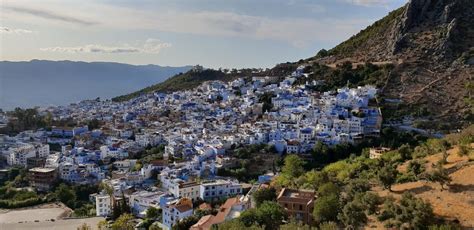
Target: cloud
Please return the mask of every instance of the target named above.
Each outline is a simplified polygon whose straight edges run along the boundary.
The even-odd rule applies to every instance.
[[[96,26],[84,28],[84,32],[108,31],[113,30],[122,31],[131,30],[144,32],[155,31],[214,37],[240,38],[283,42],[299,48],[319,42],[332,43],[342,41],[374,21],[370,19],[336,18],[308,18],[296,16],[266,16],[224,11],[193,10],[185,9],[142,7],[127,7],[119,5],[102,3],[90,0],[72,1],[67,4],[55,3],[59,0],[53,0],[46,10],[42,10],[44,6],[32,0],[17,0],[12,3],[14,8],[23,8],[27,6],[42,12],[49,12],[49,15],[68,15],[72,18],[81,20],[85,18],[89,19],[86,24],[90,25],[96,23]],[[296,4],[314,12],[321,12],[326,11],[323,4],[319,5],[308,0],[289,0],[288,5]],[[24,21],[28,22],[32,19],[30,14],[22,14],[9,12],[8,18],[11,20]],[[336,0],[360,4],[367,4],[382,0]],[[67,19],[63,24],[70,26]],[[39,21],[38,23],[45,23],[44,21]],[[20,6],[18,2],[23,2]],[[46,22],[49,27],[50,23]]]
[[[71,16],[68,16],[54,12],[40,9],[35,9],[23,7],[13,6],[5,6],[2,8],[19,13],[26,14],[46,19],[59,21],[86,26],[94,25],[98,23],[97,22],[86,20],[79,18]]]
[[[142,53],[157,54],[164,48],[172,47],[170,43],[164,43],[157,39],[147,39],[142,46],[132,46],[128,45],[120,46],[108,46],[93,44],[86,45],[82,46],[68,47],[54,47],[40,48],[41,51],[53,52],[70,53],[116,53],[114,54],[121,53]]]
[[[362,6],[370,7],[377,6],[388,6],[389,2],[389,0],[344,0],[347,2],[355,5]]]
[[[28,34],[33,33],[33,31],[24,29],[14,29],[6,27],[0,27],[0,34]]]

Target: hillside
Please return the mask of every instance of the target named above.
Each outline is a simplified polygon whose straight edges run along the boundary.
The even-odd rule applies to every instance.
[[[415,196],[424,200],[432,205],[434,214],[445,219],[456,222],[465,227],[474,227],[474,211],[466,211],[474,208],[472,201],[474,198],[474,178],[471,176],[474,171],[474,162],[467,156],[458,156],[459,146],[456,146],[448,151],[447,163],[443,166],[448,173],[451,180],[447,189],[441,187],[439,183],[423,180],[394,184],[391,191],[384,190],[378,186],[372,189],[382,197],[386,197],[391,196],[398,200],[404,192],[409,192],[415,194]],[[442,159],[442,153],[431,155],[417,160],[425,163],[423,165],[427,172],[433,172],[433,166]],[[409,161],[397,167],[400,173],[407,173],[408,169]],[[367,225],[375,224],[379,226],[374,220],[374,222]]]
[[[297,64],[293,63],[283,63],[275,66],[274,68],[265,70],[251,69],[245,69],[226,71],[209,69],[205,69],[201,71],[195,71],[191,70],[187,72],[178,74],[170,78],[163,82],[155,84],[132,93],[113,98],[114,101],[125,101],[143,94],[155,92],[172,92],[180,90],[188,90],[198,86],[205,81],[218,80],[227,82],[241,77],[258,76],[284,76],[292,72],[297,68]]]
[[[410,114],[414,108],[425,108],[424,118],[444,121],[448,123],[460,124],[473,122],[472,106],[472,82],[474,58],[474,1],[468,0],[441,0],[437,1],[421,0],[412,0],[406,5],[390,13],[389,15],[363,30],[346,41],[327,51],[321,51],[314,57],[306,60],[307,63],[334,66],[346,62],[362,64],[369,62],[376,64],[390,64],[394,67],[381,77],[384,81],[382,88],[382,97],[402,100],[402,104],[394,109],[403,111],[399,114]]]
[[[81,100],[100,97],[104,99],[131,92],[155,83],[160,82],[177,73],[189,70],[190,66],[178,67],[166,67],[155,65],[148,65],[138,66],[125,64],[105,62],[90,62],[56,61],[33,60],[26,62],[12,62],[4,61],[0,62],[0,108],[10,110],[16,107],[28,107],[52,105],[63,105]]]

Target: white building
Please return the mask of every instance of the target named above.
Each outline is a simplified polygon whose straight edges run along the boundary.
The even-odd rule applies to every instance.
[[[171,193],[177,198],[188,198],[192,200],[192,201],[196,201],[200,196],[200,184],[196,182],[185,182],[183,183],[179,183],[175,184],[171,190]]]
[[[218,199],[223,197],[227,197],[234,196],[242,193],[242,185],[238,183],[232,181],[226,180],[217,180],[215,181],[205,182],[200,185],[200,198],[204,200],[209,200]]]
[[[166,229],[171,229],[174,224],[185,218],[193,215],[193,208],[192,201],[187,198],[183,198],[181,199],[175,203],[167,205],[163,208],[162,221],[162,226]]]
[[[102,194],[98,194],[95,198],[96,208],[96,215],[99,216],[103,216],[103,217],[107,216],[111,214],[112,207],[111,206],[111,198],[109,195],[100,193]]]
[[[30,144],[20,144],[19,146],[11,148],[8,149],[6,156],[8,165],[20,165],[26,167],[27,165],[27,159],[29,158],[36,157],[36,150],[34,146]]]

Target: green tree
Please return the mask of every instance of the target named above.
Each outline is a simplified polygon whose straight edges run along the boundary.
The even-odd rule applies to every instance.
[[[146,218],[154,220],[158,219],[160,215],[160,210],[156,208],[151,206],[151,207],[148,208],[146,212]]]
[[[411,161],[410,161],[407,168],[408,168],[408,172],[412,173],[413,175],[417,177],[425,171],[424,167],[419,160],[413,160]]]
[[[304,169],[303,167],[305,163],[299,156],[293,154],[287,156],[284,161],[284,165],[282,169],[282,174],[286,175],[290,178],[297,178],[300,176],[304,173]]]
[[[331,182],[329,182],[320,186],[318,190],[318,194],[320,197],[323,196],[335,195],[338,197],[340,192],[340,188],[335,184]]]
[[[358,193],[355,198],[355,201],[362,205],[363,207],[367,212],[370,215],[375,213],[379,205],[383,202],[382,198],[375,193],[371,192],[367,192],[363,193]]]
[[[465,156],[469,154],[470,150],[468,146],[463,144],[462,143],[459,147],[457,154],[460,156]]]
[[[275,188],[271,187],[269,188],[264,188],[260,189],[253,193],[253,197],[255,201],[257,207],[258,207],[265,201],[275,201],[276,199],[276,192]]]
[[[395,183],[398,171],[392,166],[390,165],[386,165],[379,170],[378,174],[378,178],[382,186],[390,191],[391,191],[391,185]]]
[[[239,218],[239,219],[243,224],[244,225],[248,227],[251,226],[257,222],[257,213],[256,209],[249,209],[243,212],[242,212]]]
[[[430,203],[425,202],[421,199],[416,198],[410,193],[403,193],[401,201],[400,199],[400,204],[396,204],[392,199],[388,199],[385,201],[382,213],[379,215],[378,219],[381,221],[386,221],[386,227],[391,228],[401,228],[402,224],[406,229],[425,229],[432,224],[434,220],[433,218],[434,214]]]
[[[58,200],[65,204],[69,207],[71,208],[75,208],[76,196],[75,192],[68,186],[64,184],[60,184],[56,190],[55,189],[55,194]]]
[[[329,182],[329,177],[325,171],[320,171],[312,170],[304,174],[306,182],[303,186],[303,187],[308,188],[313,190],[317,190],[320,186],[328,182]]]
[[[449,184],[451,181],[451,179],[447,171],[446,170],[442,165],[438,163],[435,168],[432,172],[428,174],[428,180],[439,183],[441,186],[441,190],[443,190],[445,184]]]
[[[111,226],[111,229],[114,230],[134,230],[134,226],[133,219],[134,219],[132,215],[128,213],[124,213],[126,214],[122,214],[119,218],[118,217],[115,221]]]
[[[353,229],[357,229],[360,225],[361,226],[367,222],[367,217],[365,213],[362,205],[357,202],[353,201],[348,203],[343,207],[343,208],[341,213],[339,213],[338,218],[345,226]]]
[[[257,213],[257,220],[260,225],[265,227],[266,230],[279,229],[277,228],[281,225],[282,221],[286,219],[287,215],[286,211],[278,204],[275,202],[268,201],[264,201],[257,210],[256,215]]]
[[[412,151],[411,147],[407,144],[406,144],[402,145],[402,146],[398,148],[398,153],[399,153],[402,160],[403,161],[408,160],[406,159],[411,159],[411,155]]]
[[[327,195],[317,198],[314,205],[313,214],[314,220],[318,223],[320,223],[330,221],[336,221],[340,209],[339,200],[338,196],[335,194],[329,194],[331,195]]]
[[[216,227],[211,228],[213,229],[224,230],[240,230],[244,229],[249,230],[263,230],[263,228],[255,224],[246,225],[239,219],[234,219],[232,220],[223,222]]]
[[[190,229],[192,225],[196,224],[199,220],[196,216],[190,216],[181,220],[174,225],[172,226],[172,230],[186,230]]]

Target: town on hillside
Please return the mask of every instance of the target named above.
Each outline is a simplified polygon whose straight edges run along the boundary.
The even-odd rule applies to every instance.
[[[376,138],[381,134],[382,114],[376,103],[377,88],[369,85],[355,88],[346,87],[327,92],[318,92],[311,89],[322,82],[308,82],[302,85],[292,84],[297,80],[303,80],[308,76],[302,72],[305,66],[301,66],[289,76],[251,76],[227,82],[209,81],[192,90],[148,94],[123,102],[88,100],[66,106],[39,108],[38,113],[51,119],[74,121],[75,126],[54,126],[49,129],[27,130],[12,136],[0,135],[1,178],[8,178],[13,168],[24,172],[29,186],[41,194],[57,193],[59,183],[74,187],[96,185],[97,190],[86,198],[87,205],[68,205],[68,200],[61,200],[71,208],[86,207],[85,217],[93,215],[115,219],[126,210],[139,219],[153,218],[152,223],[164,229],[171,229],[183,221],[198,217],[190,229],[209,229],[213,226],[238,217],[246,210],[257,207],[253,194],[261,189],[268,189],[274,177],[279,174],[274,161],[269,162],[270,167],[252,180],[246,178],[241,181],[233,174],[229,173],[249,145],[259,150],[264,149],[269,159],[290,155],[306,158],[316,145],[334,146],[341,144],[355,145],[369,138]],[[312,209],[315,198],[315,190],[301,190],[283,187],[277,193],[277,203],[288,211],[292,218],[305,224],[313,224]],[[37,199],[32,204],[42,204],[47,199]],[[203,71],[201,66],[190,71]]]

